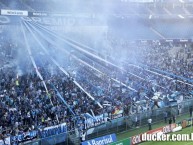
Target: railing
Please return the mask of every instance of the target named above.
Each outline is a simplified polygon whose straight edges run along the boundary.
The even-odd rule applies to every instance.
[[[177,105],[171,107],[161,108],[153,110],[127,116],[123,116],[123,117],[112,120],[110,120],[103,124],[86,130],[86,140],[88,140],[109,134],[114,133],[118,134],[129,130],[133,130],[139,127],[143,127],[147,125],[147,120],[152,117],[152,124],[157,123],[163,121],[164,121],[164,114],[163,112],[167,111],[168,113],[168,118],[172,117],[172,115],[175,115],[178,120],[178,116],[183,115],[189,113],[189,109],[192,105],[193,103],[193,99],[189,99],[181,103],[182,108],[179,115],[179,109]],[[79,132],[75,130],[69,131],[67,133],[63,133],[46,138],[42,139],[37,139],[34,141],[26,142],[22,144],[31,145],[52,145],[56,144],[71,145],[75,144],[79,145],[80,143],[80,137]],[[138,120],[136,124],[135,119],[137,115]]]
[[[94,132],[91,134],[87,135],[87,138],[85,139],[90,139],[94,138],[108,134],[113,133],[118,133],[116,134],[129,130],[133,130],[137,128],[135,127],[140,127],[148,125],[147,120],[150,118],[152,118],[152,122],[153,124],[156,123],[163,121],[164,121],[164,112],[167,111],[168,113],[168,119],[174,115],[178,120],[178,116],[180,116],[189,113],[189,109],[190,107],[193,103],[193,99],[189,100],[187,100],[181,103],[182,108],[180,112],[182,113],[179,113],[179,110],[177,105],[172,107],[169,107],[161,108],[150,111],[143,112],[136,114],[128,116],[124,116],[124,117],[113,120],[110,122],[106,123],[106,124],[95,127]],[[138,121],[136,125],[135,118],[137,116],[138,116]]]
[[[34,141],[26,142],[22,144],[29,145],[53,145],[62,143],[64,145],[70,145],[70,144],[72,145],[72,143],[69,139],[68,134],[69,136],[70,132],[66,133],[63,133],[49,137],[42,139],[37,139]]]

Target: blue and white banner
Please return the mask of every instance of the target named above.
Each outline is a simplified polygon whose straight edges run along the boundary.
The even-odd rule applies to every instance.
[[[90,115],[87,113],[85,114],[84,114],[86,118],[85,123],[85,129],[88,129],[102,124],[106,122],[107,118],[104,114],[99,115],[94,117]]]
[[[63,123],[61,124],[49,127],[47,127],[42,130],[35,130],[27,132],[25,132],[16,136],[11,136],[10,138],[10,142],[12,145],[16,145],[20,143],[21,143],[37,138],[39,136],[41,138],[46,138],[51,136],[56,135],[67,132],[67,128],[66,123]],[[65,137],[64,138],[65,140]]]
[[[34,130],[35,131],[25,132],[21,134],[19,134],[15,136],[10,136],[10,141],[11,145],[19,145],[17,144],[21,143],[31,140],[36,139],[38,135],[38,131]]]
[[[117,141],[116,134],[112,134],[108,135],[97,138],[83,142],[82,141],[82,145],[104,145],[112,143]]]
[[[62,123],[62,124],[57,125],[44,128],[44,129],[39,132],[39,136],[42,138],[44,138],[55,135],[60,134],[66,132],[67,132],[67,128],[66,123]]]

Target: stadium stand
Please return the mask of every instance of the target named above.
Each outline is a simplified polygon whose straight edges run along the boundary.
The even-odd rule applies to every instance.
[[[7,138],[11,138],[11,144],[16,144],[35,139],[41,139],[44,130],[65,124],[66,128],[65,133],[70,132],[74,138],[82,136],[81,134],[91,135],[95,133],[95,128],[103,124],[113,123],[116,118],[128,117],[129,122],[138,125],[139,118],[142,120],[149,117],[154,117],[154,111],[158,108],[162,109],[174,107],[175,108],[182,106],[182,102],[187,102],[192,99],[193,95],[192,89],[193,85],[192,48],[192,29],[191,9],[192,5],[184,6],[181,2],[173,4],[173,1],[149,3],[130,3],[126,1],[104,2],[104,7],[97,3],[87,1],[89,6],[84,10],[72,1],[65,2],[59,1],[57,5],[54,1],[47,2],[46,0],[41,1],[35,0],[26,1],[22,0],[11,1],[3,0],[0,3],[0,9],[12,10],[14,15],[18,14],[16,10],[27,12],[27,16],[15,17],[9,16],[2,13],[1,19],[0,46],[0,133]],[[64,23],[58,23],[48,15],[53,15],[61,11],[61,17],[67,21],[72,17],[75,22],[72,24]],[[51,26],[70,28],[69,32],[52,31]],[[99,28],[89,32],[80,30],[84,26],[91,28]],[[41,12],[45,12],[46,16],[42,16],[35,17],[33,12]],[[75,10],[77,11],[70,16],[66,13],[71,13]],[[21,140],[18,136],[22,135],[21,134],[25,136]],[[59,133],[52,132],[51,135],[58,135]],[[170,110],[170,116],[175,114]],[[82,11],[82,15],[75,15]],[[67,6],[73,4],[72,8]],[[110,9],[105,9],[105,5]],[[100,28],[105,28],[104,32]],[[129,129],[134,125],[129,125]],[[122,119],[121,123],[126,122]],[[189,105],[183,105],[184,108]],[[104,125],[101,130],[105,129]],[[102,12],[98,12],[100,8]],[[141,113],[143,117],[139,117]],[[47,137],[51,137],[45,133]],[[40,136],[37,135],[39,131]]]

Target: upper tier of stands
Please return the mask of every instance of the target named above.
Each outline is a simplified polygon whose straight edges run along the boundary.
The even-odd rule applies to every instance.
[[[7,8],[12,9],[24,10],[35,11],[57,12],[70,13],[74,13],[74,12],[78,13],[82,12],[83,13],[95,13],[116,14],[127,14],[131,15],[138,14],[146,15],[155,14],[165,14],[169,15],[174,14],[191,14],[193,13],[192,9],[193,5],[192,2],[187,2],[183,3],[170,1],[166,1],[150,3],[135,3],[124,1],[113,1],[113,2],[109,0],[103,1],[101,0],[96,2],[87,0],[85,1],[78,1],[72,0],[68,1],[56,0],[58,1],[50,0],[51,1],[43,0],[17,0],[11,1],[5,0],[1,0],[0,4],[0,8],[3,9]]]

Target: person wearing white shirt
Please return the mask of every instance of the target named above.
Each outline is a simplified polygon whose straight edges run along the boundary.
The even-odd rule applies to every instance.
[[[82,132],[81,139],[82,143],[83,142],[85,141],[86,133],[87,132]]]
[[[152,128],[151,123],[152,125],[152,120],[153,119],[149,118],[148,121],[149,130],[153,129]]]

